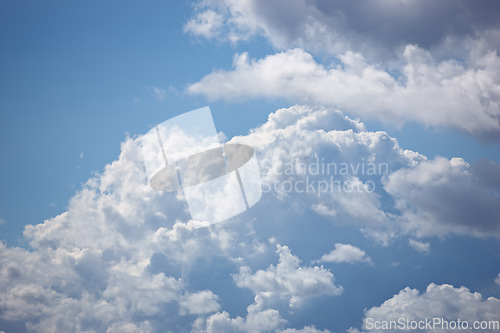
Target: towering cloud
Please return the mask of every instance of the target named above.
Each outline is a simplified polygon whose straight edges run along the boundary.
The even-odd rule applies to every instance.
[[[32,249],[13,248],[0,244],[0,323],[9,330],[58,331],[161,332],[167,327],[181,331],[193,329],[212,331],[231,329],[251,332],[291,328],[290,311],[311,311],[310,297],[342,297],[343,281],[334,279],[334,271],[321,266],[301,264],[300,260],[306,248],[313,252],[305,260],[320,259],[324,262],[371,262],[369,254],[351,245],[339,243],[332,252],[325,254],[324,249],[332,249],[332,240],[324,230],[350,230],[388,246],[398,237],[408,234],[429,236],[462,233],[479,236],[498,236],[497,209],[498,165],[488,160],[471,165],[460,159],[438,159],[430,161],[420,154],[401,149],[395,139],[382,132],[368,132],[362,123],[350,119],[335,109],[295,106],[272,113],[267,122],[247,135],[232,138],[230,142],[247,143],[256,149],[260,165],[264,194],[262,201],[240,216],[208,228],[196,229],[197,222],[190,219],[182,195],[156,191],[148,186],[140,150],[140,138],[128,138],[122,144],[119,158],[94,177],[71,199],[67,211],[40,224],[27,226],[23,235]],[[322,331],[312,326],[315,322],[305,322],[295,328],[308,332]],[[395,207],[388,207],[380,198],[393,195]],[[465,214],[464,210],[474,210],[481,219]],[[488,308],[497,301],[484,301]],[[434,198],[431,205],[425,198]]]

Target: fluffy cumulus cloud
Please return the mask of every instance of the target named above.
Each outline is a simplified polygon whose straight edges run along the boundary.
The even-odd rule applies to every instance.
[[[499,185],[500,165],[490,160],[479,160],[471,165],[460,158],[428,160],[420,154],[400,148],[396,140],[383,132],[367,132],[362,123],[351,120],[338,111],[323,108],[313,109],[301,105],[279,110],[270,116],[268,122],[245,137],[236,137],[232,141],[247,143],[258,149],[264,190],[274,194],[279,201],[286,202],[289,207],[298,202],[309,207],[318,214],[338,223],[347,221],[351,225],[356,225],[365,230],[367,235],[384,243],[393,236],[404,234],[413,234],[419,236],[441,236],[451,234],[463,234],[479,236],[498,236],[499,220]],[[381,209],[381,197],[388,194],[394,199],[396,211]]]
[[[363,327],[367,332],[399,332],[403,330],[402,326],[398,327],[393,326],[389,329],[383,329],[383,325],[390,325],[390,321],[397,323],[402,318],[405,325],[416,325],[410,322],[423,323],[421,327],[413,327],[413,331],[424,332],[457,332],[456,325],[458,321],[467,323],[469,331],[478,332],[482,331],[499,332],[498,321],[498,313],[500,313],[500,300],[493,297],[485,299],[478,292],[472,292],[464,287],[456,288],[447,284],[440,285],[430,284],[422,294],[417,289],[405,288],[382,304],[365,311],[365,315]],[[424,326],[426,319],[432,322],[434,317],[442,321],[434,327]],[[482,325],[477,327],[472,325]],[[484,325],[489,325],[485,328]]]
[[[193,17],[185,24],[185,31],[195,35],[237,42],[257,35],[264,36],[273,46],[284,51],[255,60],[244,53],[235,55],[231,71],[216,70],[187,88],[191,93],[202,94],[211,99],[236,99],[263,97],[284,97],[295,103],[307,103],[333,106],[354,115],[398,125],[406,121],[415,121],[426,125],[453,127],[487,140],[500,140],[500,59],[497,51],[500,46],[500,5],[494,0],[473,3],[469,1],[397,1],[387,0],[350,3],[345,1],[297,0],[289,1],[284,8],[279,1],[260,1],[202,0],[195,5]],[[323,64],[313,60],[313,53],[323,59]]]
[[[460,159],[429,161],[421,154],[401,149],[395,139],[382,132],[369,132],[362,123],[350,119],[337,110],[294,106],[271,114],[267,122],[247,135],[233,138],[231,142],[247,143],[255,148],[260,164],[264,194],[260,203],[231,221],[204,228],[191,219],[182,194],[154,191],[147,183],[140,146],[140,138],[124,140],[118,159],[105,167],[103,172],[90,179],[70,201],[67,211],[40,224],[27,226],[23,234],[31,249],[13,248],[0,243],[0,326],[8,331],[69,332],[163,332],[166,328],[175,331],[244,331],[249,332],[294,329],[305,332],[322,331],[325,327],[314,328],[312,321],[292,326],[289,311],[306,311],[309,297],[340,297],[342,281],[334,281],[333,272],[324,267],[301,265],[299,257],[307,261],[322,257],[325,251],[313,246],[322,241],[331,243],[332,228],[359,230],[369,238],[386,245],[401,234],[440,235],[459,232],[478,236],[498,235],[498,226],[493,217],[498,215],[498,165],[486,160],[470,166]],[[368,261],[368,256],[359,249],[343,245],[333,251],[334,261]],[[380,198],[393,195],[398,210],[388,211]],[[309,245],[315,252],[305,257],[301,251]],[[472,216],[459,212],[469,208],[481,214]],[[240,313],[228,305],[233,301],[239,303]],[[434,198],[433,206],[424,198]],[[458,213],[451,211],[450,206],[456,206]],[[472,198],[463,206],[468,195]]]
[[[300,329],[295,329],[291,328],[280,331],[283,333],[328,333],[331,331],[326,329],[324,330],[320,330],[313,326],[305,326],[304,328]]]
[[[411,169],[405,168],[396,171],[389,175],[385,183],[385,189],[395,198],[396,206],[402,211],[401,220],[406,231],[421,236],[440,236],[452,233],[482,236],[500,236],[500,185],[499,181],[500,165],[487,160],[480,160],[471,166],[461,158],[454,158],[450,160],[442,158],[437,158],[432,161],[426,161]]]
[[[195,229],[184,223],[170,228],[170,233],[163,233],[157,223],[167,220],[166,210],[170,210],[169,215],[176,210],[168,208],[168,200],[160,194],[150,191],[146,185],[136,142],[129,138],[123,145],[119,160],[107,166],[103,174],[90,180],[85,187],[71,200],[68,211],[39,225],[25,227],[25,237],[30,241],[33,251],[1,245],[1,289],[0,300],[1,316],[2,320],[24,322],[29,331],[44,332],[58,331],[87,332],[102,331],[117,332],[158,331],[156,316],[162,316],[166,306],[173,305],[169,310],[171,317],[183,313],[215,312],[218,308],[217,297],[209,291],[188,291],[180,275],[172,276],[156,270],[151,260],[155,253],[169,252],[163,243],[159,243],[160,236],[179,238],[182,232],[189,233]],[[214,237],[213,249],[222,249],[221,237]],[[177,247],[176,258],[182,258],[183,247]],[[212,245],[199,243],[209,251]]]
[[[275,297],[289,299],[289,305],[292,307],[299,305],[303,298],[307,298],[317,295],[340,295],[343,290],[341,286],[335,286],[333,273],[322,267],[301,267],[299,259],[291,253],[289,247],[277,244],[277,250],[279,257],[279,261],[276,266],[272,265],[265,270],[259,270],[252,275],[250,267],[246,266],[241,267],[239,273],[233,277],[237,286],[243,288],[249,288],[256,294],[256,298],[265,299],[271,299]]]
[[[267,56],[261,59],[250,59],[247,53],[235,55],[232,71],[217,70],[188,87],[188,91],[195,94],[202,94],[211,99],[226,99],[233,100],[243,98],[268,97],[284,97],[294,102],[307,103],[332,106],[367,119],[377,119],[383,122],[393,124],[401,124],[406,121],[415,121],[428,125],[453,127],[484,138],[500,139],[500,58],[494,50],[472,59],[466,64],[453,60],[436,61],[429,52],[415,45],[408,45],[403,52],[403,59],[397,76],[378,65],[371,64],[359,53],[347,52],[339,57],[339,63],[331,66],[325,66],[315,61],[312,55],[300,49],[294,49]],[[471,45],[472,50],[478,49],[476,45]]]
[[[365,251],[359,248],[349,244],[345,244],[337,243],[335,245],[335,249],[321,257],[320,262],[346,263],[362,262],[371,264],[372,262],[371,257],[367,256]]]

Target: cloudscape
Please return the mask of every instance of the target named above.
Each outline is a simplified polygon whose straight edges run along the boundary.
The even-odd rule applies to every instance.
[[[405,332],[500,332],[500,4],[496,1],[363,0],[358,2],[309,0],[274,1],[197,0],[173,3],[21,2],[0,4],[0,73],[1,178],[0,225],[0,332]]]

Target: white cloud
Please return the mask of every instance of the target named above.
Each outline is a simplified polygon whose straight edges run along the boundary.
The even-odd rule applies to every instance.
[[[428,254],[430,251],[430,243],[426,242],[421,242],[416,240],[410,239],[409,240],[409,245],[416,250],[425,254]]]
[[[321,215],[325,216],[329,216],[333,218],[336,217],[336,212],[335,210],[328,207],[323,203],[318,203],[320,204],[316,204],[311,207],[314,211]]]
[[[258,332],[303,333],[329,333],[329,330],[322,330],[316,329],[314,325],[306,326],[301,329],[289,328],[284,328],[288,322],[281,317],[278,311],[274,309],[265,308],[260,302],[262,300],[257,297],[255,303],[247,307],[247,316],[244,318],[239,316],[232,318],[226,311],[215,313],[207,318],[199,317],[193,324],[193,331],[200,332],[214,333],[223,332],[247,332],[249,333]]]
[[[495,283],[496,284],[500,286],[500,273],[498,273],[498,274],[494,281]]]
[[[305,298],[320,295],[340,295],[343,291],[342,287],[335,285],[334,275],[325,268],[316,266],[312,267],[301,267],[299,259],[291,253],[287,246],[282,246],[278,244],[276,249],[279,256],[279,261],[276,266],[271,265],[265,270],[259,270],[252,274],[250,267],[246,266],[241,267],[239,273],[233,276],[236,285],[241,288],[248,288],[252,290],[260,300],[264,300],[271,299],[277,296],[283,299],[289,300],[290,307],[297,306]]]
[[[186,274],[197,257],[223,254],[230,241],[229,231],[214,229],[204,232],[197,232],[191,222],[185,223],[176,219],[187,220],[183,205],[177,200],[176,196],[154,191],[146,184],[138,140],[127,139],[122,145],[122,151],[118,160],[106,166],[104,172],[89,180],[82,190],[73,197],[66,212],[37,225],[27,225],[24,234],[32,247],[32,251],[0,245],[0,297],[1,319],[9,321],[20,321],[33,331],[41,332],[58,331],[76,332],[89,331],[127,331],[158,332],[156,325],[163,320],[169,321],[183,314],[218,311],[217,296],[210,290],[189,291],[181,275],[171,270],[159,271],[153,259],[155,255],[167,255],[171,266],[182,265]],[[162,308],[178,304],[180,310],[171,311],[166,317],[162,312]]]
[[[384,132],[367,132],[363,124],[349,119],[340,112],[332,109],[296,106],[286,109],[281,109],[270,115],[267,123],[253,131],[247,136],[235,137],[230,142],[246,143],[256,148],[262,176],[263,191],[272,195],[283,205],[283,211],[287,212],[294,206],[307,207],[338,224],[365,228],[367,235],[382,243],[387,243],[396,233],[390,216],[381,210],[380,195],[382,188],[380,181],[390,170],[399,168],[404,165],[409,167],[426,158],[416,153],[400,149],[396,140],[390,137]],[[304,223],[298,220],[299,225],[291,225],[295,219],[291,216],[286,229],[302,228]],[[369,166],[373,166],[376,170],[368,173]],[[321,180],[322,187],[318,189]]]
[[[181,313],[185,312],[191,314],[202,314],[214,312],[218,311],[220,307],[218,303],[218,296],[212,293],[211,291],[206,290],[200,292],[187,295],[187,297],[179,302],[181,307],[182,312]]]
[[[376,65],[370,64],[358,53],[347,52],[340,56],[340,64],[326,67],[316,62],[311,55],[300,49],[295,49],[270,55],[258,60],[250,59],[246,53],[235,55],[232,71],[217,70],[188,87],[189,93],[202,94],[213,100],[218,99],[232,100],[257,97],[286,98],[293,102],[327,105],[342,109],[351,114],[392,124],[401,124],[406,121],[414,121],[433,126],[450,126],[486,138],[498,139],[500,131],[500,58],[493,50],[465,64],[452,60],[435,61],[428,52],[416,46],[410,45],[405,48],[399,78]]]
[[[402,290],[396,295],[386,301],[378,307],[373,307],[365,312],[364,326],[363,328],[369,332],[380,332],[380,330],[370,329],[369,322],[382,321],[397,321],[401,318],[412,320],[432,320],[432,318],[441,318],[448,321],[468,321],[470,326],[470,331],[485,331],[483,330],[472,330],[472,325],[474,321],[491,320],[498,320],[498,313],[500,313],[500,300],[493,297],[484,299],[480,293],[472,292],[468,289],[464,287],[456,288],[447,284],[440,285],[430,284],[424,293],[419,293],[418,289],[411,289],[408,287]],[[443,329],[442,332],[454,332],[457,330]],[[423,329],[422,332],[432,332],[437,330],[429,330]],[[398,332],[398,330],[383,330],[386,332]],[[490,329],[489,332],[498,332],[499,330]],[[437,328],[441,329],[441,325]]]
[[[425,214],[434,213],[433,223],[438,226],[447,224],[440,215],[417,199],[425,194],[416,179],[426,182],[430,179],[457,181],[463,191],[482,195],[478,200],[489,198],[485,194],[498,187],[497,165],[487,161],[467,166],[461,161],[429,162],[421,154],[401,149],[396,140],[383,132],[368,132],[361,122],[350,119],[335,109],[295,106],[272,113],[267,122],[247,135],[233,138],[230,142],[247,143],[255,148],[259,158],[264,188],[279,185],[267,193],[261,202],[243,215],[225,223],[196,230],[196,222],[191,220],[181,194],[153,191],[147,183],[138,139],[127,138],[122,144],[119,158],[89,180],[70,201],[66,212],[35,225],[26,226],[24,236],[30,250],[0,245],[0,317],[3,321],[24,323],[31,331],[44,332],[56,331],[73,332],[95,331],[110,332],[134,331],[153,332],[164,331],[165,327],[191,328],[192,316],[199,316],[195,324],[208,331],[221,329],[249,331],[287,329],[287,310],[314,295],[339,295],[343,289],[335,283],[332,272],[322,267],[304,266],[288,247],[278,246],[279,263],[268,266],[275,258],[269,239],[274,238],[274,242],[294,246],[304,240],[305,231],[321,235],[322,227],[363,229],[366,235],[386,244],[393,238],[413,230],[407,218],[409,213],[420,210]],[[307,192],[285,191],[280,187],[285,181],[320,180],[331,175],[338,180],[360,186],[361,191]],[[374,174],[358,171],[309,174],[301,165],[321,164],[322,160],[333,164],[387,163],[387,171]],[[247,316],[240,317],[225,307],[224,292],[238,291],[238,287],[252,290],[255,296],[252,304],[238,304],[247,308]],[[382,180],[388,190],[396,197],[402,216],[386,212],[380,200],[383,193]],[[488,225],[467,223],[467,230],[487,230]],[[293,174],[284,173],[291,161],[299,163]],[[457,191],[453,186],[440,189],[441,197]],[[300,323],[304,331],[313,330],[311,323]],[[364,187],[372,180],[376,188],[371,192]],[[436,164],[447,166],[436,174]],[[443,228],[441,235],[455,231]],[[309,258],[321,257],[320,251]],[[485,232],[469,233],[482,236]],[[407,197],[400,194],[408,189]]]
[[[257,149],[261,170],[263,190],[272,194],[289,209],[295,205],[309,207],[318,214],[338,223],[345,223],[363,228],[366,235],[386,245],[392,238],[404,234],[413,234],[419,236],[442,236],[452,234],[465,234],[482,237],[498,235],[500,208],[500,165],[489,160],[480,160],[470,165],[459,158],[449,160],[442,158],[430,161],[420,154],[401,149],[395,139],[382,132],[369,132],[364,129],[364,125],[345,118],[341,112],[330,109],[296,106],[286,109],[282,109],[269,116],[268,122],[245,136],[233,138],[230,142],[239,142],[249,144]],[[329,182],[333,180],[352,184],[357,191],[328,185],[328,191],[319,192],[317,186],[320,180]],[[387,212],[381,208],[380,196],[388,193],[394,198],[396,211]],[[373,175],[367,175],[368,163],[382,168]],[[347,175],[341,172],[343,163],[350,167]],[[316,187],[306,188],[306,181],[315,182]],[[357,167],[360,163],[366,166],[365,171]]]
[[[32,247],[32,252],[17,248],[9,248],[2,244],[0,259],[0,303],[2,320],[24,322],[30,329],[42,332],[51,331],[161,331],[165,323],[176,323],[182,315],[202,314],[219,311],[218,295],[210,289],[197,288],[191,291],[189,282],[200,278],[197,265],[198,261],[219,258],[230,262],[224,273],[228,276],[242,263],[266,252],[266,246],[260,243],[250,225],[243,224],[237,229],[214,226],[210,228],[195,229],[195,221],[188,221],[186,208],[176,194],[163,193],[152,190],[146,183],[138,140],[128,139],[122,144],[120,157],[88,182],[71,200],[67,211],[40,224],[27,226],[23,235]],[[267,301],[261,294],[249,308],[249,313],[243,321],[249,331],[267,322],[271,327],[282,327],[286,320],[281,318],[277,310],[269,308],[258,308]],[[323,111],[301,123],[304,130],[323,124],[348,126],[356,128],[362,125],[334,112],[330,117]],[[305,268],[303,275],[318,279],[326,291],[309,288],[311,292],[330,293],[336,290],[331,273],[324,269]],[[301,272],[295,272],[289,279],[295,283],[282,291],[295,301],[307,296],[294,289],[299,288]],[[303,109],[292,119],[284,113],[269,123],[266,127],[282,127],[286,117],[294,124],[308,114]],[[165,307],[175,307],[165,314]]]
[[[349,244],[345,244],[337,243],[335,245],[335,249],[321,257],[320,262],[346,263],[350,263],[361,262],[372,264],[372,261],[370,257],[366,255],[365,251],[359,248]]]
[[[404,231],[419,236],[441,236],[449,234],[461,234],[485,237],[490,236],[500,237],[500,225],[499,221],[500,211],[500,165],[487,160],[482,160],[470,165],[460,158],[447,159],[439,157],[432,161],[425,161],[412,168],[402,168],[390,174],[385,183],[385,190],[395,198],[396,207],[402,212],[401,221]]]
[[[329,333],[330,331],[326,329],[324,330],[317,329],[315,326],[307,326],[301,329],[295,329],[291,328],[280,331],[282,333]]]
[[[140,332],[147,333],[154,332],[154,330],[152,326],[148,321],[146,321],[139,323],[140,324],[130,322],[126,323],[115,323],[110,326],[106,331],[106,333],[135,333]]]

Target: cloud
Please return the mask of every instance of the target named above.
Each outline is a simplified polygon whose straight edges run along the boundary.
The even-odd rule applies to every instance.
[[[314,325],[302,327],[302,329],[288,328],[284,328],[288,322],[281,317],[278,311],[274,309],[265,309],[256,297],[256,303],[250,305],[247,309],[247,314],[245,318],[238,316],[233,318],[225,311],[216,313],[211,315],[205,319],[200,316],[193,324],[193,331],[200,332],[214,333],[221,332],[246,332],[250,333],[257,332],[269,332],[292,333],[296,332],[307,333],[329,333],[329,330],[322,330],[316,329]]]
[[[395,198],[395,205],[401,212],[401,223],[405,232],[414,234],[419,237],[428,236],[443,236],[449,234],[456,234],[471,235],[483,237],[491,236],[500,237],[500,184],[499,180],[500,172],[500,165],[488,160],[480,160],[472,165],[459,158],[446,159],[439,157],[431,161],[424,161],[412,168],[402,168],[390,174],[387,178],[384,185],[387,192]]]
[[[167,93],[165,89],[159,87],[153,86],[148,86],[147,88],[151,91],[156,98],[157,99],[161,101],[164,101]]]
[[[457,229],[448,227],[447,206],[461,204],[449,199],[457,193],[457,185],[467,195],[478,197],[470,206],[455,209],[487,208],[495,214],[494,200],[499,178],[498,165],[487,160],[468,165],[462,160],[428,160],[420,154],[400,148],[396,140],[383,132],[369,132],[363,123],[349,118],[336,109],[294,106],[271,113],[267,121],[247,135],[232,138],[230,142],[247,143],[255,148],[260,164],[263,187],[266,191],[260,203],[232,220],[205,228],[196,228],[198,222],[191,220],[182,194],[155,191],[147,184],[139,138],[128,138],[122,143],[119,157],[90,179],[70,201],[66,212],[34,225],[25,226],[24,237],[29,250],[0,244],[0,321],[23,325],[30,331],[99,332],[163,332],[166,327],[181,331],[199,327],[203,330],[260,331],[299,328],[312,332],[314,322],[288,323],[289,311],[308,311],[304,305],[310,297],[323,295],[338,296],[342,290],[331,272],[323,267],[303,265],[291,249],[301,253],[304,242],[332,242],[330,231],[344,229],[358,231],[382,244],[389,245],[394,238],[413,233],[428,222],[416,224],[410,218],[420,211],[441,229],[439,235],[454,233]],[[474,236],[494,235],[495,223],[472,223],[461,216],[465,231]],[[442,206],[430,207],[422,204],[421,197],[428,195],[421,186],[426,183],[431,192],[439,189],[437,199]],[[394,195],[399,213],[390,207],[390,200],[382,201],[389,194]],[[318,192],[319,181],[340,181]],[[227,307],[234,301],[240,309],[247,309],[246,316]],[[312,247],[308,261],[324,254]],[[289,246],[276,246],[279,259],[269,241],[272,236],[275,243]]]
[[[250,270],[253,256],[264,256],[267,251],[250,223],[242,223],[238,230],[216,226],[196,230],[196,222],[189,220],[187,208],[180,195],[155,191],[148,186],[141,156],[140,139],[127,138],[122,144],[119,158],[105,167],[103,172],[90,179],[70,201],[67,211],[40,224],[26,226],[24,236],[31,247],[30,251],[0,245],[0,319],[10,322],[20,322],[32,331],[131,331],[158,332],[167,327],[186,327],[193,316],[204,316],[221,309],[219,291],[231,288],[231,273],[236,274],[242,264]],[[284,262],[278,267],[289,268],[291,276],[282,278],[292,283],[289,290],[284,286],[275,292],[297,302],[307,296],[298,290],[302,275],[316,279],[326,290],[320,290],[308,285],[309,292],[322,294],[340,290],[333,284],[333,276],[327,269],[304,267],[304,273],[292,270],[294,257],[283,248]],[[259,327],[267,323],[273,327],[283,327],[286,322],[276,309],[265,307],[266,298],[260,294],[259,300],[249,306],[248,316],[243,320],[245,327]],[[330,116],[320,111],[315,117],[305,120],[301,125],[305,131],[320,124],[355,128],[363,126],[335,112]],[[310,112],[298,111],[294,118],[287,115],[272,116],[267,128],[278,130],[283,126],[286,117],[292,126]],[[209,283],[202,278],[216,266],[202,267],[204,262],[217,262],[225,268],[219,273],[229,279]],[[222,309],[209,323],[208,327],[214,327],[223,314]]]
[[[365,311],[364,328],[368,332],[379,332],[381,331],[369,326],[371,321],[372,325],[376,321],[397,321],[401,318],[407,319],[411,321],[419,321],[427,319],[432,321],[433,318],[441,318],[447,321],[468,321],[470,330],[477,331],[484,331],[482,330],[473,330],[472,326],[474,321],[488,321],[493,320],[498,322],[498,314],[500,311],[500,300],[496,298],[492,297],[484,299],[480,293],[472,292],[466,287],[456,288],[447,284],[440,285],[429,284],[425,292],[421,293],[416,289],[411,289],[407,287],[379,306],[373,307]],[[457,330],[443,328],[442,332],[453,332]],[[431,329],[422,329],[421,332],[429,332],[436,331]],[[383,330],[386,332],[398,332],[402,329],[397,330]],[[487,331],[498,332],[498,327],[496,330],[491,328]],[[441,326],[437,326],[436,329],[441,329]]]
[[[182,312],[180,313],[186,312],[190,314],[202,314],[214,312],[218,311],[220,307],[218,303],[218,296],[212,293],[211,291],[206,290],[198,293],[194,293],[189,295],[184,299],[180,301],[180,304]]]
[[[410,239],[409,240],[409,245],[416,250],[425,254],[428,254],[430,251],[430,244],[427,242],[421,242],[416,240]]]
[[[246,318],[239,317],[231,318],[227,312],[216,313],[207,318],[206,323],[199,321],[194,325],[195,330],[198,331],[202,330],[208,333],[225,332],[267,332],[276,331],[287,322],[280,316],[278,311],[271,309],[260,311],[255,308],[255,306],[250,306],[248,310],[248,314]]]
[[[89,249],[68,251],[63,249],[30,252],[16,248],[10,249],[1,244],[1,267],[0,274],[2,278],[0,298],[3,320],[25,322],[29,331],[47,332],[56,330],[80,332],[92,330],[99,331],[122,331],[126,328],[140,327],[139,331],[152,331],[149,327],[148,320],[133,319],[132,323],[125,318],[150,317],[158,314],[163,304],[191,298],[190,294],[186,292],[180,279],[165,276],[164,273],[150,274],[141,263],[134,265],[119,262],[114,265]]]
[[[292,329],[287,329],[280,331],[283,333],[329,333],[330,331],[326,329],[325,330],[321,330],[317,329],[313,326],[307,326],[301,329],[296,329],[290,328]]]
[[[349,119],[337,110],[324,108],[313,108],[305,106],[295,106],[287,109],[281,109],[270,115],[267,123],[253,131],[248,135],[233,138],[230,142],[247,144],[256,148],[261,171],[263,192],[268,193],[267,200],[274,196],[273,208],[280,204],[280,211],[289,212],[291,207],[306,207],[337,224],[365,228],[369,236],[386,244],[396,231],[391,221],[391,217],[381,209],[380,197],[383,193],[381,181],[391,170],[413,165],[426,158],[414,152],[402,150],[395,139],[391,138],[384,132],[368,132],[362,123]],[[286,230],[304,227],[301,218],[288,217]]]
[[[235,55],[232,70],[215,70],[187,88],[191,94],[201,94],[212,100],[239,100],[243,98],[286,98],[293,102],[332,106],[366,119],[376,119],[389,124],[400,125],[409,120],[432,126],[442,126],[456,128],[482,138],[495,140],[500,138],[500,58],[495,51],[488,52],[475,59],[471,59],[467,64],[451,60],[435,61],[430,53],[414,45],[407,45],[403,53],[403,63],[398,69],[400,75],[395,75],[379,66],[368,63],[360,53],[347,52],[339,57],[339,64],[326,67],[316,62],[310,54],[300,49],[295,49],[270,55],[258,60],[249,58],[247,53]]]
[[[236,42],[261,35],[282,52],[269,55],[259,60],[250,60],[246,53],[235,55],[231,71],[216,70],[187,88],[189,92],[204,95],[211,99],[240,100],[246,98],[286,98],[295,103],[333,106],[350,114],[399,126],[408,121],[426,125],[452,127],[486,140],[500,141],[500,62],[497,51],[500,47],[500,5],[494,0],[483,1],[479,4],[464,0],[426,1],[362,1],[362,5],[342,1],[298,0],[288,1],[286,9],[277,1],[250,0],[242,2],[226,0],[202,0],[195,3],[193,15],[185,25],[185,32],[205,38]],[[321,56],[325,65],[316,62],[311,54]]]
[[[350,263],[361,262],[372,264],[372,261],[370,257],[366,255],[365,251],[359,248],[349,244],[345,244],[337,243],[335,245],[335,249],[321,257],[320,262],[346,263]]]
[[[390,137],[384,132],[367,132],[363,124],[347,119],[341,112],[330,109],[295,106],[287,109],[281,109],[269,116],[268,122],[245,136],[233,138],[230,142],[240,142],[256,147],[261,169],[263,191],[274,195],[286,210],[295,205],[307,207],[338,224],[343,222],[363,229],[366,235],[384,244],[399,235],[442,236],[453,234],[464,234],[480,237],[498,237],[499,220],[500,166],[490,160],[480,160],[470,165],[461,158],[446,159],[439,157],[432,161],[417,153],[401,149],[395,139]],[[380,197],[388,193],[394,200],[394,210],[381,208]]]
[[[494,281],[495,283],[496,284],[500,286],[500,273],[498,273],[498,274]]]
[[[398,48],[408,44],[417,44],[428,49],[440,44],[450,43],[450,39],[455,39],[456,44],[479,31],[486,31],[498,28],[498,20],[500,7],[496,1],[491,0],[474,3],[464,0],[426,1],[363,1],[355,4],[345,1],[295,0],[287,2],[285,9],[278,0],[269,1],[253,0],[248,1],[212,0],[203,0],[195,3],[193,17],[185,24],[185,32],[208,38],[215,38],[232,42],[249,39],[254,36],[263,36],[275,47],[281,49],[300,47],[312,52],[318,52],[334,54],[352,50],[386,57]],[[493,49],[499,46],[499,39],[489,42]]]
[[[344,289],[340,286],[336,286],[333,274],[323,267],[300,267],[300,261],[296,256],[292,255],[289,248],[278,244],[276,249],[279,256],[279,261],[276,266],[272,265],[265,270],[259,270],[252,274],[249,266],[241,266],[238,274],[233,276],[236,285],[241,288],[247,288],[251,290],[256,294],[256,298],[267,299],[271,299],[277,296],[289,300],[290,307],[294,307],[300,304],[303,299],[317,295],[340,295]]]
[[[363,332],[358,329],[354,327],[351,327],[345,332],[350,333],[365,333]]]
[[[67,211],[40,224],[26,226],[24,234],[32,249],[10,248],[0,243],[0,307],[2,320],[23,322],[29,330],[40,332],[59,331],[75,332],[92,331],[133,331],[152,332],[163,331],[158,327],[177,320],[178,316],[218,311],[217,295],[208,289],[190,290],[181,275],[188,273],[198,257],[224,255],[224,249],[227,245],[228,234],[225,230],[196,231],[193,224],[185,218],[186,214],[176,196],[154,191],[147,186],[138,140],[128,139],[123,143],[119,159],[105,167],[104,172],[95,176],[72,198]],[[171,269],[159,269],[156,257],[168,258],[162,265],[170,265]],[[171,307],[166,316],[164,307]]]

